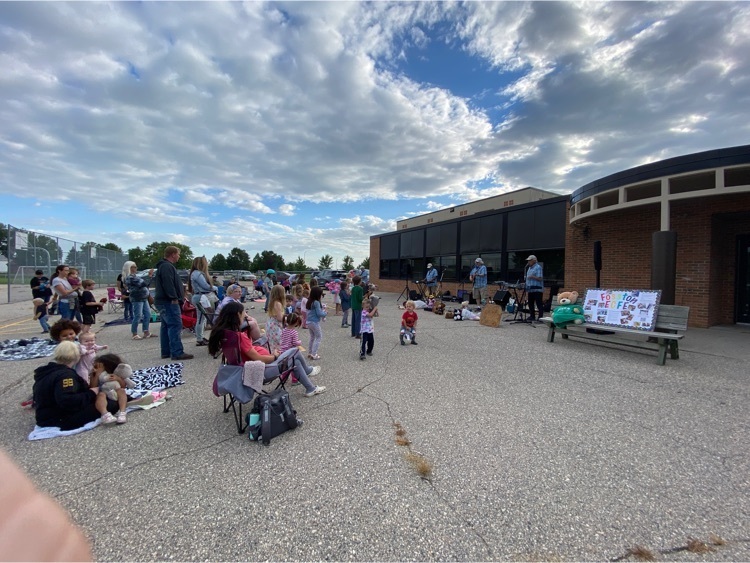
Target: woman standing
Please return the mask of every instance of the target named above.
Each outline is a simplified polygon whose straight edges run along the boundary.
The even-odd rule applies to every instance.
[[[73,320],[75,311],[71,309],[69,300],[72,299],[72,295],[76,290],[72,288],[67,279],[69,272],[69,267],[66,265],[58,265],[55,272],[52,276],[51,285],[53,292],[58,296],[59,312],[62,319]]]
[[[204,331],[207,319],[202,312],[204,308],[200,306],[201,297],[205,295],[208,300],[208,294],[213,293],[213,287],[209,281],[208,264],[206,258],[203,256],[194,258],[191,267],[188,282],[188,291],[192,294],[191,303],[196,307],[197,313],[197,322],[195,327],[196,343],[197,346],[207,346],[208,340],[204,338]]]
[[[148,276],[140,277],[136,275],[137,271],[137,265],[131,261],[127,261],[124,266],[128,266],[130,272],[123,282],[128,291],[133,313],[133,318],[131,326],[132,340],[138,340],[155,336],[149,332],[150,314],[149,298],[150,294],[149,287],[153,277],[153,269],[150,270]],[[143,337],[138,335],[138,325],[142,320]]]

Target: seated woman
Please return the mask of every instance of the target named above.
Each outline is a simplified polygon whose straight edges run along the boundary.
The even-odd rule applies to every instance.
[[[103,424],[109,424],[116,421],[120,424],[125,423],[124,414],[127,403],[126,393],[118,394],[118,401],[111,401],[95,387],[91,388],[73,369],[80,359],[79,345],[69,341],[63,341],[55,348],[54,361],[35,370],[33,391],[34,403],[36,407],[36,424],[41,427],[58,427],[62,430],[71,430],[79,428],[101,417]],[[113,413],[119,414],[116,419]]]
[[[230,363],[240,365],[247,361],[260,361],[266,364],[265,373],[265,379],[272,379],[280,374],[279,360],[288,360],[294,362],[294,377],[304,385],[306,391],[305,396],[310,397],[324,392],[326,388],[322,386],[317,386],[308,378],[319,374],[321,370],[319,366],[309,367],[306,363],[298,348],[292,348],[281,354],[276,350],[271,355],[266,348],[253,344],[244,332],[240,332],[240,327],[245,314],[244,307],[238,302],[228,302],[222,309],[212,331],[209,339],[208,350],[213,357],[222,351]],[[227,332],[240,333],[240,358],[236,358],[236,351],[233,346],[236,341],[227,337]]]
[[[226,295],[217,306],[214,315],[214,325],[217,321],[216,320],[225,306],[230,303],[237,303],[242,307],[243,315],[243,320],[239,329],[246,332],[253,342],[261,337],[261,332],[257,321],[245,312],[240,300],[242,295],[242,288],[237,284],[231,284],[226,291]]]

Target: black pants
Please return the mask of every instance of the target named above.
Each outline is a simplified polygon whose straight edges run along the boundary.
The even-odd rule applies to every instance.
[[[361,348],[360,355],[364,356],[366,352],[368,353],[372,353],[374,345],[374,334],[370,332],[361,332]]]
[[[528,303],[530,315],[528,319],[532,320],[541,318],[544,314],[543,309],[543,292],[538,292],[528,292]],[[538,314],[535,318],[535,304],[538,309]]]

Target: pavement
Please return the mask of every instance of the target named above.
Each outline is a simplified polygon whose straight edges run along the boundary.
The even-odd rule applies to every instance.
[[[333,315],[323,326],[319,383],[327,387],[325,394],[305,399],[299,386],[289,391],[304,427],[277,437],[266,448],[237,433],[233,420],[210,390],[218,364],[185,332],[185,348],[197,357],[184,362],[185,385],[172,389],[174,399],[153,410],[131,413],[127,424],[39,442],[26,441],[34,423],[33,413],[19,407],[31,390],[34,369],[49,359],[0,362],[1,444],[35,483],[65,507],[91,540],[97,561],[205,560],[410,560],[635,560],[628,550],[640,546],[662,561],[750,561],[750,326],[689,329],[681,345],[681,358],[658,367],[655,354],[562,339],[547,344],[545,327],[505,323],[499,328],[484,327],[475,321],[455,322],[421,310],[416,346],[399,346],[397,294],[382,294],[373,356],[360,362],[357,342]],[[97,324],[97,339],[137,368],[161,364],[158,339],[132,341],[128,325],[107,327]],[[0,304],[1,339],[34,336],[39,330],[28,303]],[[690,538],[702,543],[711,550],[703,553],[686,549]],[[265,323],[261,303],[249,312]],[[396,445],[398,429],[408,445]]]

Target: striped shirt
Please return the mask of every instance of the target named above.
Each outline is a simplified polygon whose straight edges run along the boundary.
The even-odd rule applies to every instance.
[[[301,345],[301,341],[297,330],[292,328],[284,328],[282,331],[280,347],[280,350],[282,353],[292,348],[297,347]]]

